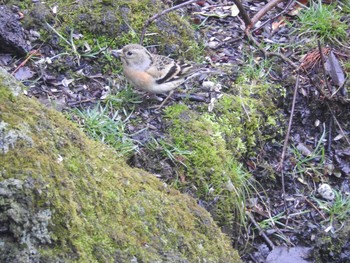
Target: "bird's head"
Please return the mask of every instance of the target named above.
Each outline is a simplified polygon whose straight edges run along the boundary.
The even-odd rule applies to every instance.
[[[130,44],[125,46],[121,49],[119,50],[113,50],[111,51],[113,56],[121,58],[123,65],[127,67],[130,67],[137,70],[144,70],[148,68],[152,62],[152,56],[147,50],[147,49],[140,45],[136,44]]]

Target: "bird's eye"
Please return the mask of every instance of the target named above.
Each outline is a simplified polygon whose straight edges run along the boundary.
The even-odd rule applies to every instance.
[[[126,54],[129,56],[131,56],[133,53],[130,51],[129,50]]]

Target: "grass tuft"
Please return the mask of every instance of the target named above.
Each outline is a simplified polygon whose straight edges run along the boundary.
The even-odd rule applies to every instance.
[[[128,121],[123,121],[119,111],[117,111],[112,115],[109,111],[108,105],[104,106],[98,105],[93,108],[87,109],[85,110],[75,109],[70,112],[69,117],[81,125],[85,132],[93,139],[97,141],[100,141],[114,148],[123,155],[127,155],[127,154],[137,150],[137,146],[134,140],[126,132],[126,122]]]
[[[342,40],[346,39],[347,35],[346,31],[348,27],[345,23],[341,21],[341,12],[337,11],[337,7],[333,5],[322,5],[320,0],[316,3],[312,2],[310,8],[305,9],[300,12],[299,17],[300,23],[300,27],[296,30],[299,32],[300,36],[304,34],[310,35],[321,40],[322,42],[329,41]]]

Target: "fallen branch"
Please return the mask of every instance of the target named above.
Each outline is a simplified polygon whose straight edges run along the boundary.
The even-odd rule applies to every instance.
[[[242,18],[245,24],[246,28],[250,27],[252,23],[250,18],[244,8],[240,0],[233,0],[233,1],[236,5],[240,12]]]
[[[140,38],[140,46],[141,44],[142,46],[145,35],[147,29],[150,24],[157,19],[162,16],[170,12],[183,7],[190,4],[197,2],[199,1],[197,0],[190,0],[178,5],[174,6],[170,8],[166,9],[159,13],[154,15],[146,21],[144,26],[142,30],[142,32]]]
[[[33,50],[29,52],[29,55],[15,70],[10,74],[13,75],[22,67],[26,64],[31,57],[39,53],[39,49],[35,50]]]
[[[288,12],[290,7],[291,7],[291,5],[296,1],[294,0],[289,0],[289,1],[285,8],[281,12],[270,18],[258,26],[259,27],[254,28],[253,32],[254,32],[265,26],[266,24],[280,16],[281,16]]]
[[[254,217],[251,212],[247,211],[246,212],[246,213],[250,220],[259,231],[259,233],[267,243],[270,249],[273,250],[275,247],[273,243],[268,237],[265,233],[264,231],[256,221],[254,218]]]
[[[278,4],[284,0],[272,0],[266,4],[263,8],[256,13],[252,19],[251,19],[245,10],[240,0],[233,0],[240,12],[240,14],[245,24],[246,30],[249,31],[260,19],[263,16],[270,10]],[[286,10],[288,10],[292,2],[296,1],[294,0],[290,0],[286,7]],[[268,22],[270,20],[269,18]]]
[[[292,125],[295,107],[296,98],[299,86],[299,79],[300,77],[298,73],[297,77],[296,82],[294,89],[293,99],[292,103],[292,107],[290,115],[288,127],[284,142],[280,163],[278,165],[276,169],[279,171],[283,170],[283,165],[286,151],[288,144],[290,133]],[[282,176],[282,182],[284,185],[284,176]],[[285,192],[285,190],[283,187],[283,192]]]
[[[252,35],[250,31],[251,28],[261,17],[264,14],[275,6],[283,0],[273,0],[271,1],[267,4],[250,20],[249,16],[248,16],[239,0],[234,0],[234,2],[237,6],[239,8],[240,12],[245,24],[246,28],[244,31],[249,40],[255,44],[258,48],[264,55],[265,57],[269,57],[276,56],[280,58],[289,64],[295,69],[298,70],[299,68],[294,62],[282,54],[274,52],[267,52],[260,44]],[[293,0],[288,3],[288,4],[286,8],[287,10],[293,1]]]
[[[260,20],[262,16],[263,16],[270,10],[278,4],[284,0],[272,0],[268,2],[262,9],[257,12],[251,20],[251,24],[248,29],[249,31],[251,27]]]

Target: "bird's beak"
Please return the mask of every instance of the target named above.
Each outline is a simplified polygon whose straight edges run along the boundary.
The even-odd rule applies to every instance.
[[[119,50],[112,50],[111,53],[114,57],[119,58],[119,57],[123,57],[123,53],[121,49]]]

